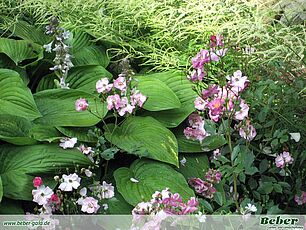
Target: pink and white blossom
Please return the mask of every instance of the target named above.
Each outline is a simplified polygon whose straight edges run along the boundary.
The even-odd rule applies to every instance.
[[[249,81],[246,76],[243,76],[241,71],[239,70],[238,70],[232,75],[234,76],[230,77],[229,85],[231,86],[231,90],[237,95],[241,92],[249,85]]]
[[[117,110],[121,107],[121,102],[122,104],[120,96],[117,94],[115,94],[113,95],[108,96],[106,100],[107,104],[107,109],[110,110],[114,108]]]
[[[114,82],[113,85],[115,88],[120,90],[121,91],[125,92],[126,90],[127,85],[126,78],[121,76],[122,77],[118,77]]]
[[[114,197],[114,186],[112,186],[111,182],[109,185],[107,182],[103,181],[102,183],[100,195],[101,195],[101,199],[109,199],[113,197]]]
[[[107,93],[111,91],[113,87],[113,84],[109,84],[109,79],[107,78],[103,78],[99,80],[96,83],[96,89],[98,93]]]
[[[76,189],[80,186],[81,178],[75,173],[67,175],[65,174],[62,175],[63,182],[59,185],[59,189],[63,191],[73,191],[71,190]]]
[[[89,213],[90,214],[95,213],[99,210],[100,206],[98,203],[98,200],[97,200],[92,197],[87,197],[83,200],[81,210],[83,212]]]
[[[138,105],[139,107],[143,107],[143,105],[147,99],[147,97],[139,92],[140,91],[134,91],[136,92],[132,92],[132,94],[130,96],[131,105],[134,106]]]
[[[279,155],[276,156],[275,161],[276,167],[281,168],[285,168],[283,167],[290,165],[288,164],[292,164],[294,159],[292,157],[289,152],[285,151],[284,152],[279,154]]]
[[[243,138],[249,141],[253,140],[256,136],[257,134],[256,130],[252,125],[248,124],[244,125],[246,126],[241,126],[239,130],[239,135]]]
[[[48,201],[54,193],[52,189],[47,186],[46,188],[43,184],[36,189],[37,190],[32,190],[33,200],[35,202],[39,204],[37,205],[45,205],[49,202]]]
[[[296,205],[301,205],[306,204],[306,192],[304,191],[303,190],[300,196],[296,195],[295,194],[294,201],[298,204]]]
[[[243,99],[240,100],[240,106],[239,104],[240,110],[235,112],[235,114],[234,118],[237,120],[244,120],[247,116],[248,118],[249,107]]]
[[[77,100],[76,99],[75,106],[76,111],[80,112],[81,111],[85,111],[88,107],[89,105],[86,99],[82,98],[81,98]]]
[[[194,102],[195,108],[201,111],[204,111],[206,107],[207,103],[207,102],[202,99],[201,97],[197,97]]]

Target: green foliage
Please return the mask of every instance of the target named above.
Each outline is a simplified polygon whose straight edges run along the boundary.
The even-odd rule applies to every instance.
[[[189,188],[184,177],[180,173],[175,171],[171,166],[161,163],[155,161],[147,160],[137,160],[128,168],[120,168],[115,171],[114,175],[116,182],[118,190],[127,202],[134,206],[140,202],[150,200],[152,195],[156,191],[161,191],[167,187],[174,193],[178,193],[182,196],[185,201],[194,195],[193,191]],[[133,182],[133,179],[137,180],[139,182]]]
[[[53,175],[61,171],[64,172],[68,168],[75,168],[77,164],[80,167],[91,165],[91,162],[77,150],[63,150],[54,145],[36,145],[19,147],[7,145],[2,145],[0,148],[0,158],[1,162],[0,169],[0,176],[2,180],[3,192],[4,197],[15,199],[32,200],[31,191],[33,187],[32,181],[35,176],[41,174]]]
[[[178,150],[176,138],[172,132],[163,126],[157,121],[153,118],[149,117],[131,117],[126,120],[119,128],[112,129],[109,125],[105,127],[106,131],[105,136],[111,143],[124,150],[131,154],[137,155],[141,157],[145,157],[172,164],[178,167]]]

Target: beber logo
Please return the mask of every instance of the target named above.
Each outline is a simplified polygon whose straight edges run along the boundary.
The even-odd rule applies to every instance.
[[[288,217],[286,218],[279,216],[275,217],[261,217],[260,222],[261,225],[294,225],[298,223],[299,219],[294,217]]]

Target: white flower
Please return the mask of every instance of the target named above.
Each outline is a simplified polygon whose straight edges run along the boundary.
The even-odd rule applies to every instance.
[[[299,133],[289,133],[291,137],[290,139],[292,139],[296,142],[299,142],[301,137],[301,134]]]
[[[256,212],[257,210],[256,206],[250,203],[249,202],[245,208],[246,211],[252,212]]]
[[[169,188],[165,188],[167,189],[161,191],[161,193],[162,199],[166,199],[170,197],[170,195]]]
[[[85,197],[87,198],[83,199],[81,211],[88,213],[96,213],[100,207],[98,204],[98,200],[97,200],[92,197]]]
[[[39,204],[40,205],[44,205],[48,203],[48,201],[54,193],[51,188],[47,187],[49,186],[45,187],[44,185],[40,186],[35,190],[32,190],[33,200],[35,202]]]
[[[112,89],[113,85],[114,84],[109,84],[109,82],[108,78],[103,78],[99,80],[96,83],[96,89],[98,93],[106,93],[110,91]]]
[[[134,183],[139,183],[139,181],[138,180],[134,178],[130,178],[130,181]]]
[[[70,38],[71,34],[69,31],[64,31],[62,34],[62,35],[65,40]]]
[[[87,193],[87,188],[85,187],[83,188],[79,191],[79,194],[82,196],[77,200],[77,204],[82,205],[85,197],[86,197]]]
[[[61,143],[58,145],[64,149],[71,148],[75,147],[74,146],[77,142],[77,138],[64,138],[60,139],[60,141]]]
[[[180,161],[181,165],[184,166],[185,166],[185,164],[187,161],[185,157],[183,157]]]
[[[40,209],[37,210],[41,213],[39,214],[52,214],[52,208],[47,204],[43,205]]]
[[[75,173],[67,176],[66,174],[63,174],[62,178],[64,181],[60,184],[59,189],[61,189],[63,191],[72,191],[73,189],[77,189],[80,185],[81,178]]]
[[[90,147],[85,147],[85,145],[81,144],[83,145],[81,145],[78,147],[76,148],[79,150],[84,154],[87,155],[94,153],[93,149]]]
[[[46,52],[51,53],[52,51],[52,47],[53,41],[48,44],[44,45],[43,44],[43,48],[45,48]]]
[[[93,173],[89,170],[87,169],[85,170],[85,174],[87,177],[91,177]]]
[[[101,198],[104,199],[108,199],[114,197],[114,186],[111,185],[113,184],[109,184],[104,181],[102,182],[101,191]]]
[[[103,209],[106,210],[109,208],[108,204],[102,204]]]
[[[195,214],[196,218],[200,221],[199,222],[203,223],[206,222],[206,215],[203,215],[203,213],[199,211],[198,214]]]

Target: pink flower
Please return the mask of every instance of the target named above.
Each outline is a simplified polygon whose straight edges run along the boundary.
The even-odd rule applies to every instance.
[[[221,155],[220,149],[217,149],[213,151],[213,155],[211,157],[211,161],[212,159],[216,160],[220,157],[218,156],[222,156]]]
[[[83,212],[90,213],[88,214],[96,213],[100,207],[99,203],[98,205],[98,200],[97,200],[92,197],[86,197],[82,202],[82,206],[81,211]]]
[[[275,159],[276,167],[280,168],[284,168],[285,166],[285,162],[282,156],[282,154],[278,155]]]
[[[213,47],[218,46],[222,46],[224,45],[223,40],[223,36],[219,34],[215,35],[210,36],[210,42],[211,40],[210,46]]]
[[[247,105],[243,99],[241,99],[240,102],[240,110],[235,113],[235,119],[240,120],[244,120],[248,115],[249,110],[249,106]]]
[[[96,83],[96,89],[98,93],[106,93],[110,91],[112,89],[113,85],[114,84],[109,84],[109,82],[108,78],[103,78],[99,80]]]
[[[289,152],[285,151],[282,153],[282,157],[283,157],[286,164],[291,164],[293,161],[293,159]]]
[[[121,76],[122,77],[118,77],[114,82],[113,86],[121,91],[125,92],[126,90],[127,85],[126,80],[126,78]]]
[[[204,111],[206,107],[207,103],[207,102],[202,99],[201,97],[197,97],[194,102],[195,108],[201,111]]]
[[[136,91],[132,93],[130,97],[131,103],[131,105],[135,106],[138,105],[140,107],[142,107],[144,103],[147,99],[148,98],[144,95]]]
[[[52,195],[48,202],[48,206],[52,209],[53,212],[60,209],[61,201],[57,194],[52,194]]]
[[[289,152],[284,151],[284,152],[278,155],[277,156],[275,159],[276,167],[280,168],[284,168],[286,165],[291,164],[292,164],[293,160],[293,159]]]
[[[43,183],[42,179],[40,178],[42,177],[35,177],[33,180],[33,186],[37,188],[38,187],[42,185]]]
[[[214,183],[219,183],[221,180],[222,175],[220,171],[218,170],[209,169],[205,175],[205,178],[208,182],[212,183],[216,184]]]
[[[245,88],[249,85],[249,81],[246,76],[243,76],[241,71],[239,70],[235,72],[234,72],[233,76],[230,79],[229,84],[232,88],[230,89],[237,95],[239,94],[237,93],[244,91]]]
[[[204,70],[203,72],[203,68],[201,68],[197,69],[193,70],[193,71],[190,76],[186,77],[191,81],[194,82],[198,81],[202,81],[203,79],[207,74]]]
[[[210,85],[207,89],[202,91],[202,98],[205,99],[212,98],[217,94],[219,93],[220,89],[217,85]]]
[[[211,49],[210,54],[210,59],[213,61],[218,62],[220,59],[220,57],[226,56],[225,55],[227,51],[227,49],[223,49],[215,51],[214,49]]]
[[[210,58],[209,51],[207,50],[202,49],[193,59],[192,57],[192,62],[193,68],[198,69],[202,69],[204,64],[210,62]]]
[[[75,106],[76,111],[85,111],[89,105],[87,101],[85,100],[87,99],[81,98],[77,100],[76,99]]]
[[[195,113],[191,114],[188,118],[189,125],[194,128],[196,128],[203,127],[204,123],[204,122],[202,118],[199,114]]]
[[[132,114],[132,113],[135,108],[135,106],[128,104],[126,106],[119,109],[118,112],[120,116],[123,116],[127,113]]]
[[[188,127],[184,129],[184,134],[187,139],[191,139],[200,141],[201,143],[202,141],[207,135],[206,130],[205,132],[204,128],[194,128]]]
[[[46,188],[44,185],[38,186],[36,190],[32,190],[33,200],[35,202],[39,204],[40,205],[45,205],[49,202],[48,201],[54,193],[52,189],[47,186]]]
[[[107,97],[106,102],[107,100],[107,109],[110,110],[114,108],[116,109],[116,110],[120,108],[121,104],[121,99],[119,95],[117,94],[113,95],[111,95]]]
[[[214,122],[218,122],[223,113],[223,108],[224,100],[220,99],[221,98],[217,98],[212,100],[208,103],[209,113],[209,115],[212,121],[213,120]]]
[[[253,140],[255,137],[257,133],[256,134],[256,130],[252,125],[248,124],[247,125],[240,127],[239,131],[239,135],[243,138],[249,141]]]
[[[302,191],[302,194],[300,196],[296,195],[295,195],[294,199],[295,201],[298,205],[302,205],[306,203],[306,192]]]

